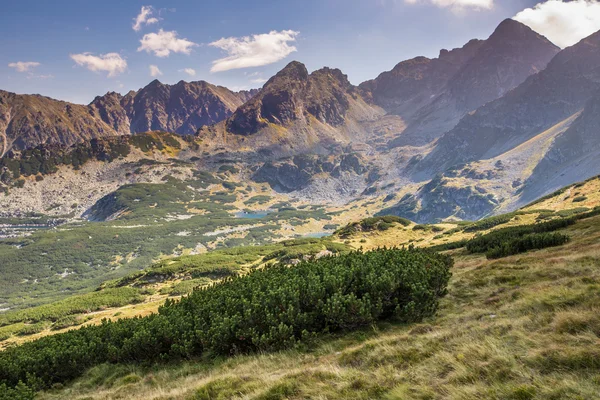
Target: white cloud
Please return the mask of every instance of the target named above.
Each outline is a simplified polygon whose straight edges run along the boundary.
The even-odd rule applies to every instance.
[[[86,52],[87,53],[75,54],[71,54],[70,58],[74,60],[79,66],[83,66],[90,70],[95,72],[102,71],[108,72],[108,77],[113,77],[125,71],[127,67],[127,62],[117,53],[109,53],[102,55],[96,56],[92,53]]]
[[[154,10],[151,6],[142,6],[141,9],[140,14],[134,19],[134,23],[132,27],[135,32],[140,31],[143,25],[148,25],[159,22],[157,18],[151,16]]]
[[[42,65],[38,62],[27,62],[19,61],[17,62],[10,63],[9,62],[8,67],[14,68],[19,72],[28,72],[32,69],[36,67]]]
[[[267,79],[261,78],[258,78],[250,80],[251,83],[260,84],[264,83],[268,80]]]
[[[297,51],[296,47],[290,45],[289,42],[294,42],[299,33],[291,30],[285,30],[280,32],[272,31],[266,34],[260,34],[236,38],[237,37],[223,38],[208,45],[224,50],[229,56],[214,61],[210,72],[218,72],[242,68],[263,66],[276,62],[286,57],[293,52]]]
[[[190,68],[185,68],[178,71],[183,72],[189,75],[190,76],[194,76],[196,75],[196,71],[194,69]]]
[[[563,48],[574,44],[595,32],[600,30],[600,1],[594,0],[576,0],[572,1],[550,0],[543,3],[538,4],[532,8],[525,9],[516,15],[514,19],[531,27],[532,29],[545,36],[558,46]]]
[[[429,3],[442,8],[450,8],[455,11],[459,11],[463,10],[467,8],[478,9],[489,9],[493,8],[494,4],[494,0],[404,0],[407,4]]]
[[[190,54],[193,47],[198,46],[197,44],[186,39],[181,39],[177,37],[177,31],[165,31],[160,29],[158,33],[153,33],[145,34],[140,42],[141,46],[136,50],[152,53],[159,57],[168,57],[171,52],[176,53]]]
[[[164,74],[162,72],[156,65],[151,65],[149,66],[150,74],[153,77],[157,77]]]

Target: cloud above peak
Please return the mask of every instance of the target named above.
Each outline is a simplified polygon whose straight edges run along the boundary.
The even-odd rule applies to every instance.
[[[42,65],[38,62],[27,62],[19,61],[17,62],[10,63],[9,62],[8,67],[17,69],[16,70],[16,71],[21,72],[28,72],[32,69],[36,67]]]
[[[295,42],[299,32],[291,30],[285,30],[281,31],[272,31],[268,33],[241,37],[236,37],[222,38],[208,45],[218,48],[226,52],[227,56],[214,61],[210,72],[220,72],[235,69],[264,66],[265,65],[271,64],[283,59],[293,52],[297,51],[296,47],[290,44],[290,42]]]
[[[428,3],[437,6],[441,8],[449,8],[455,11],[458,11],[470,8],[471,9],[489,9],[493,8],[494,4],[494,0],[404,0],[405,3],[410,4]]]
[[[134,20],[132,27],[135,32],[140,31],[143,25],[148,25],[153,24],[158,22],[158,18],[150,16],[153,14],[154,10],[152,6],[142,6],[140,12]]]
[[[148,53],[153,53],[158,57],[168,57],[172,51],[174,53],[190,54],[193,47],[199,46],[195,43],[186,39],[178,38],[178,35],[176,31],[165,31],[161,29],[156,33],[145,34],[140,41],[141,44],[137,51],[145,51]]]
[[[155,65],[151,65],[149,66],[150,74],[153,77],[157,77],[163,75],[162,71]]]
[[[595,32],[600,30],[600,1],[596,0],[575,0],[571,1],[555,0],[551,0],[537,4],[533,8],[528,8],[518,13],[514,19],[530,27],[537,32],[545,36],[558,46],[564,48],[572,45]]]
[[[196,71],[194,69],[190,68],[185,68],[178,71],[183,72],[192,77],[196,75]]]
[[[71,54],[70,57],[77,65],[82,66],[93,72],[103,71],[108,72],[108,77],[113,77],[125,71],[127,67],[127,62],[117,53],[109,53],[97,56],[89,52],[76,54]]]

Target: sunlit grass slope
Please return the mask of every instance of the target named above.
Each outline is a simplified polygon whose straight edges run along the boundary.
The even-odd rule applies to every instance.
[[[159,367],[123,366],[101,366],[93,369],[72,385],[42,394],[41,399],[305,399],[597,399],[600,387],[600,217],[592,217],[560,231],[573,239],[567,245],[491,261],[480,255],[467,255],[460,249],[453,254],[456,261],[448,295],[442,301],[437,315],[420,324],[399,325],[382,324],[349,335],[324,337],[314,346],[276,353],[220,359],[210,359]]]

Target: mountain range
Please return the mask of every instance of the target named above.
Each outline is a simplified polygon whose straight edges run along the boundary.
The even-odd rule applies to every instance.
[[[76,105],[37,95],[21,95],[0,91],[0,150],[5,157],[18,158],[22,150],[45,144],[71,145],[96,138],[159,131],[188,135],[198,148],[182,152],[177,156],[189,161],[192,157],[208,169],[220,159],[235,161],[248,176],[284,191],[315,200],[330,196],[346,202],[363,195],[384,198],[381,213],[394,213],[423,223],[451,218],[474,219],[515,208],[567,184],[600,173],[600,116],[600,32],[564,50],[524,25],[511,19],[503,21],[486,40],[473,39],[459,49],[441,50],[438,58],[419,57],[398,63],[393,69],[355,87],[341,70],[326,67],[310,73],[303,64],[294,60],[269,80],[260,90],[236,92],[203,81],[168,85],[155,80],[142,89],[122,95],[112,92],[95,98],[89,105]],[[356,153],[356,167],[339,169],[339,162]],[[300,154],[312,162],[297,161]],[[332,156],[338,164],[329,165]]]

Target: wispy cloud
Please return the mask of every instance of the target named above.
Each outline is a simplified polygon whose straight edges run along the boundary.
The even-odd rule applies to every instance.
[[[41,65],[39,62],[27,62],[19,61],[17,62],[10,63],[9,62],[8,67],[17,69],[16,70],[16,71],[21,72],[28,72],[32,69]]]
[[[145,51],[149,53],[153,53],[159,57],[168,57],[171,52],[176,53],[190,54],[193,47],[198,46],[197,44],[186,39],[177,38],[179,37],[176,31],[165,31],[161,28],[158,33],[150,33],[144,35],[140,42],[141,44],[137,51]]]
[[[54,77],[53,75],[49,74],[43,74],[39,75],[33,74],[30,73],[27,78],[30,79],[53,79]]]
[[[149,66],[150,74],[153,77],[157,77],[163,75],[162,71],[155,65],[151,65]]]
[[[113,77],[125,71],[127,67],[127,62],[117,53],[109,53],[97,56],[92,53],[86,52],[87,53],[75,54],[71,54],[70,58],[74,60],[77,65],[85,67],[89,70],[96,72],[103,71],[108,72],[108,77]]]
[[[179,71],[179,72],[183,72],[192,77],[196,75],[196,71],[194,69],[190,68],[185,68],[180,70]]]
[[[258,34],[250,36],[223,38],[208,45],[219,48],[226,52],[228,56],[214,61],[210,72],[218,72],[242,68],[264,66],[278,61],[283,59],[293,52],[298,50],[288,43],[295,42],[299,32],[291,30],[285,30],[280,32],[274,31],[264,34]]]
[[[257,84],[261,84],[266,82],[268,80],[264,78],[256,78],[249,81],[252,83]]]
[[[545,36],[559,47],[565,47],[570,46],[600,29],[600,2],[596,0],[576,0],[572,1],[554,0],[550,0],[545,2],[524,10],[517,14],[514,19],[531,27],[532,29]]]
[[[152,17],[154,10],[152,6],[142,6],[140,12],[134,20],[134,24],[132,26],[133,30],[137,32],[141,30],[144,25],[148,25],[156,23],[159,21],[157,17]]]
[[[428,3],[443,8],[449,8],[455,11],[459,11],[470,8],[471,9],[489,9],[493,8],[494,4],[494,0],[404,0],[404,2],[409,4]]]

